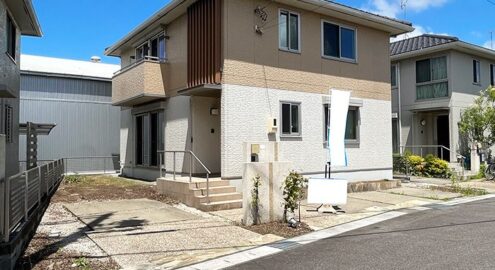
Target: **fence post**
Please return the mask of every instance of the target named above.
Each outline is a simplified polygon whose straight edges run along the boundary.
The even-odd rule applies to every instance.
[[[28,193],[29,185],[29,171],[26,171],[25,174],[25,184],[24,201],[24,216],[26,222],[28,219],[28,197],[29,191]]]
[[[106,165],[107,161],[106,163],[106,158],[102,158],[104,159],[104,167],[103,172],[105,176],[106,173]]]
[[[173,152],[173,180],[176,180],[176,152]]]
[[[41,203],[42,182],[42,178],[41,167],[40,165],[38,168],[38,180],[39,184],[38,189],[38,205],[42,204]]]

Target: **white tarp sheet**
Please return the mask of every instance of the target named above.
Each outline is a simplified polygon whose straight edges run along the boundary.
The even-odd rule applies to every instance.
[[[346,91],[337,90],[331,89],[331,99],[330,122],[329,138],[328,143],[328,148],[330,152],[330,161],[332,167],[342,167],[347,166],[347,160],[345,150],[345,134],[348,110],[349,106],[350,98],[350,92]]]

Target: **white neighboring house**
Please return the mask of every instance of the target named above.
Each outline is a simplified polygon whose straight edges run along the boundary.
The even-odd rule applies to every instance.
[[[495,51],[459,40],[457,37],[425,34],[424,35],[395,42],[390,45],[392,83],[393,145],[396,153],[404,149],[411,151],[417,154],[433,154],[452,162],[457,162],[458,154],[469,157],[469,147],[462,139],[459,134],[458,125],[462,111],[470,105],[480,92],[491,85],[495,85]],[[429,146],[422,149],[417,146]]]

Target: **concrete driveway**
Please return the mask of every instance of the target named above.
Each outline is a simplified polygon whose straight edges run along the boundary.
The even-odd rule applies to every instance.
[[[204,260],[281,239],[277,236],[263,236],[231,224],[223,219],[191,209],[172,206],[156,201],[144,199],[137,200],[127,200],[96,202],[85,202],[65,205],[65,207],[87,225],[91,230],[85,233],[92,240],[125,269],[168,269]]]

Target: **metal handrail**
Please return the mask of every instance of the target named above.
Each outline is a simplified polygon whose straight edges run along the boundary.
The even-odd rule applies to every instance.
[[[107,170],[107,167],[108,163],[107,159],[111,159],[111,162],[118,156],[71,156],[62,158],[65,162],[65,174],[68,175],[68,173],[79,173],[94,172],[92,171],[84,171],[74,172],[76,171],[71,172],[68,170],[70,166],[68,166],[70,161],[75,160],[73,161],[80,160],[88,160],[103,159],[103,174],[108,174],[106,173],[114,174],[112,173],[121,174],[122,172],[122,161],[120,160],[116,160],[119,164],[119,168],[114,170],[111,169]],[[52,158],[47,160],[37,160],[38,164],[44,164],[48,162],[53,162]],[[27,161],[23,160],[19,161],[20,164],[27,163]]]
[[[411,146],[400,146],[401,149],[402,147],[402,151],[403,153],[406,148],[419,148],[420,150],[420,156],[423,156],[423,148],[438,148],[446,150],[450,153],[452,153],[452,150],[449,148],[443,145],[413,145]],[[460,154],[457,154],[458,159],[459,158],[466,159],[466,157]],[[443,151],[440,151],[441,155],[441,159],[443,159]]]
[[[159,165],[160,177],[164,177],[163,172],[163,167],[165,167],[165,175],[167,171],[165,161],[166,160],[165,155],[167,153],[173,153],[173,180],[176,180],[176,159],[177,153],[189,154],[191,156],[190,160],[189,175],[189,183],[193,182],[192,181],[192,173],[193,157],[200,166],[206,171],[206,194],[207,202],[210,203],[209,192],[209,177],[211,172],[201,160],[197,156],[193,151],[187,150],[186,151],[182,150],[177,151],[173,150],[158,150],[157,152],[159,155]]]
[[[145,56],[142,58],[138,59],[134,62],[128,65],[113,73],[113,76],[116,76],[127,71],[127,70],[131,69],[136,66],[142,63],[147,62],[158,63],[162,63],[166,62],[166,59],[162,59],[158,57],[150,56]]]

